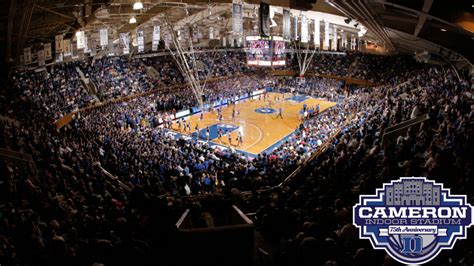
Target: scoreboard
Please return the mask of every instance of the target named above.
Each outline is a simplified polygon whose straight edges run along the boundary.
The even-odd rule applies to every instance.
[[[277,37],[273,37],[272,39],[262,39],[258,36],[249,36],[246,38],[247,56],[247,65],[252,66],[284,66],[286,63],[285,42],[281,39]]]

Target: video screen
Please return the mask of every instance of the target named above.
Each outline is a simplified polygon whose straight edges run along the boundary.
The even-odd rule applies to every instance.
[[[286,61],[285,46],[285,41],[263,40],[255,39],[247,40],[247,64],[250,66],[280,66],[285,65]]]

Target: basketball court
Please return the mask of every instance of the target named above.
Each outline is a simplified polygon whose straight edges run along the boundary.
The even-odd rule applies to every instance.
[[[315,108],[319,103],[320,113],[336,104],[336,103],[313,98],[309,96],[277,93],[268,93],[265,101],[263,95],[257,96],[238,102],[234,105],[228,105],[220,107],[223,118],[219,120],[217,111],[203,113],[201,120],[201,113],[196,114],[186,117],[185,120],[190,123],[191,132],[183,130],[183,127],[178,128],[177,122],[172,125],[173,131],[196,138],[197,136],[201,140],[208,140],[214,144],[229,147],[255,155],[268,150],[271,150],[277,146],[294,132],[301,122],[301,111],[306,103],[307,109]],[[238,141],[239,131],[243,141],[240,145]],[[278,116],[281,107],[282,113],[282,118]],[[232,115],[234,108],[235,118]]]

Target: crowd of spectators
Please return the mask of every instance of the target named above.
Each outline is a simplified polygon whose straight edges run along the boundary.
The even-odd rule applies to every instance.
[[[185,88],[175,89],[168,87],[148,95],[78,113],[72,123],[59,131],[51,127],[50,120],[59,116],[67,108],[79,108],[87,94],[81,86],[76,66],[91,78],[104,84],[103,96],[112,97],[150,90],[161,82],[142,75],[146,65],[156,64],[150,60],[144,63],[105,58],[90,66],[84,63],[69,63],[55,67],[55,72],[31,72],[15,75],[2,100],[8,116],[18,121],[19,126],[0,121],[0,146],[31,155],[37,168],[0,161],[0,172],[3,178],[0,184],[0,265],[18,264],[89,265],[93,263],[114,264],[140,264],[159,261],[166,265],[172,264],[172,257],[167,251],[176,245],[174,223],[185,207],[200,205],[190,195],[205,195],[232,200],[245,211],[257,211],[255,221],[266,240],[277,244],[278,248],[274,260],[277,265],[394,265],[394,261],[380,251],[374,251],[367,241],[358,239],[358,230],[351,224],[351,210],[360,194],[371,194],[386,181],[403,176],[424,176],[442,182],[456,193],[468,195],[468,200],[472,202],[472,125],[474,113],[471,84],[464,76],[459,81],[452,71],[429,65],[418,65],[399,70],[394,77],[379,75],[382,85],[375,88],[358,88],[349,92],[341,89],[341,82],[325,78],[309,78],[303,83],[276,80],[263,74],[235,75],[243,71],[241,66],[229,67],[212,75],[231,74],[225,79],[207,83],[204,90],[207,100],[212,101],[243,94],[273,82],[282,86],[294,87],[296,92],[331,99],[345,97],[335,107],[304,120],[293,136],[273,151],[259,155],[253,160],[247,160],[237,153],[211,148],[205,142],[174,137],[158,123],[177,110],[194,106],[196,102]],[[434,263],[438,265],[452,263],[471,265],[474,259],[472,239],[459,242],[453,251],[444,251]],[[414,127],[391,143],[382,143],[383,129],[425,113],[429,114],[430,119]],[[326,141],[331,145],[297,179],[280,187],[274,187]],[[390,69],[386,59],[401,65],[404,59],[380,57],[374,61],[358,60]],[[351,64],[341,58],[345,67],[334,71],[343,76]],[[251,190],[252,194],[246,198],[239,196],[238,190]],[[101,166],[120,179],[118,183],[103,172]],[[164,78],[171,85],[179,82]],[[40,98],[50,93],[52,97]]]
[[[80,108],[93,101],[86,88],[82,85],[80,77],[73,63],[66,63],[24,72],[19,72],[12,77],[13,85],[22,91],[24,96],[33,101],[39,107],[49,114],[52,119],[56,119],[64,114]]]

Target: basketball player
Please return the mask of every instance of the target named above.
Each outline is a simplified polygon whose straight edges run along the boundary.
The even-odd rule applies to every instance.
[[[187,128],[188,132],[191,132],[191,124],[189,121],[187,124]]]
[[[219,126],[218,131],[218,138],[220,142],[222,142],[221,137],[222,137],[222,133],[223,133],[221,128]]]
[[[230,132],[228,135],[228,141],[230,147],[232,144],[232,138]]]
[[[241,146],[242,146],[243,142],[243,137],[241,131],[238,132],[237,140],[238,144],[236,145]]]
[[[210,129],[208,125],[206,128],[206,140],[209,141],[210,139]]]
[[[200,120],[203,120],[203,112],[201,112],[200,116]]]
[[[282,107],[279,107],[279,111],[277,117],[277,118],[281,117],[279,118],[283,119],[282,114]]]
[[[178,131],[180,131],[181,127],[181,123],[179,119],[176,121],[178,127]]]

